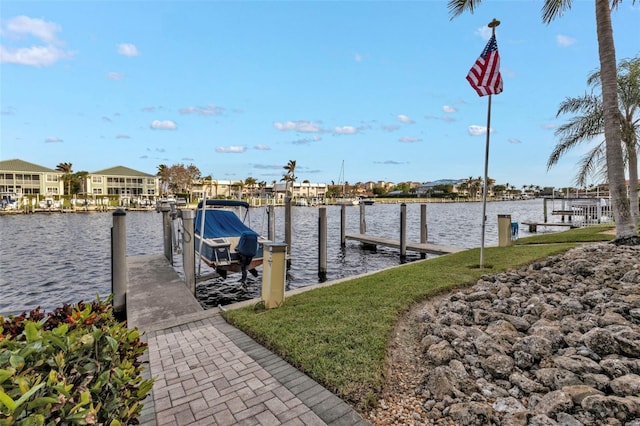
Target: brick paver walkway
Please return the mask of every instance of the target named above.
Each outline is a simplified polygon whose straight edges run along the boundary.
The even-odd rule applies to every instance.
[[[362,425],[369,425],[347,404],[313,380],[299,371],[240,331],[227,324],[219,314],[147,333],[150,375],[156,379],[153,390],[153,402],[147,400],[141,423],[148,425]]]

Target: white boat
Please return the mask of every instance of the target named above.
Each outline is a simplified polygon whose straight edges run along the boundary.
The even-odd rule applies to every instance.
[[[213,268],[221,277],[225,278],[229,272],[242,272],[241,281],[245,283],[248,271],[257,276],[256,268],[263,263],[263,245],[269,241],[250,228],[244,221],[248,218],[249,204],[243,201],[227,200],[206,200],[198,204],[194,221],[194,240],[196,255],[209,266]],[[229,208],[240,208],[245,211],[242,218]]]
[[[307,200],[303,198],[302,198],[295,200],[295,206],[300,206],[305,207],[309,206],[309,204]]]
[[[17,194],[14,192],[0,192],[0,209],[5,210],[14,210],[18,209],[19,205],[17,198]]]
[[[61,201],[55,200],[54,199],[50,197],[46,197],[45,199],[39,202],[39,207],[42,209],[60,209],[62,205]]]
[[[343,205],[354,206],[359,204],[359,200],[356,198],[343,197],[336,199],[336,200],[335,204],[339,205]]]

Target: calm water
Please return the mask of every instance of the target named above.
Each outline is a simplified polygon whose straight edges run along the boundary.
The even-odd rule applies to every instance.
[[[40,306],[49,311],[65,303],[93,300],[98,295],[105,297],[111,292],[110,235],[113,218],[111,213],[78,213],[74,214],[47,214],[0,216],[0,314],[17,313]],[[430,243],[466,248],[479,247],[481,243],[481,203],[434,203],[427,206],[428,239]],[[328,280],[338,279],[399,264],[399,250],[382,248],[374,252],[361,250],[358,243],[348,241],[346,249],[340,249],[340,206],[327,206],[328,240]],[[310,207],[293,207],[292,266],[288,274],[287,288],[296,288],[318,283],[318,209]],[[154,212],[127,212],[127,256],[163,253],[162,215]],[[498,245],[497,214],[510,214],[514,222],[543,221],[542,200],[488,202],[485,246]],[[212,280],[198,284],[197,296],[206,307],[259,296],[261,277],[255,278],[244,291],[237,284],[237,276],[231,275],[225,282]],[[367,234],[399,239],[400,204],[375,204],[366,208]],[[407,204],[407,240],[419,242],[420,204]],[[250,210],[252,227],[263,235],[267,234],[266,209],[255,208]],[[359,233],[359,206],[349,206],[347,210],[347,233]],[[284,240],[284,208],[276,208],[276,241]],[[408,261],[419,259],[419,254],[408,252]],[[181,264],[179,255],[174,255],[178,272]],[[520,227],[520,236],[527,236],[527,227]]]

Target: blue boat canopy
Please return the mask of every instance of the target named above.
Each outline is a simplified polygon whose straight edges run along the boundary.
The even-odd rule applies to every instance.
[[[216,199],[207,199],[206,202],[206,206],[221,207],[243,207],[248,209],[250,206],[248,202],[236,200]],[[198,209],[202,209],[202,200],[198,204]]]
[[[201,235],[205,238],[239,237],[244,233],[258,234],[242,222],[238,216],[232,211],[220,209],[205,209],[204,212],[205,215],[204,232],[201,231],[202,214],[203,210],[196,210],[194,225],[196,234]]]

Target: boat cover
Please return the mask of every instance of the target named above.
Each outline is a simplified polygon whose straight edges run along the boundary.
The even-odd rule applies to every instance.
[[[196,210],[194,222],[195,234],[202,235],[206,238],[239,237],[244,233],[258,234],[242,222],[238,216],[233,211],[218,209],[205,209],[204,233],[200,230],[202,219],[202,210]]]

